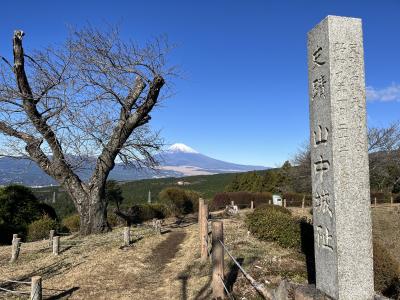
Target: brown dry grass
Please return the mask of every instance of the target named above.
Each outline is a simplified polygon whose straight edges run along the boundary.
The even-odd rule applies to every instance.
[[[210,299],[211,289],[211,271],[209,262],[202,263],[199,256],[198,225],[192,220],[184,226],[168,225],[164,228],[171,231],[160,236],[156,235],[150,230],[134,229],[132,235],[137,241],[130,247],[122,248],[122,228],[116,228],[110,233],[85,237],[62,237],[61,244],[74,241],[71,247],[66,249],[58,256],[53,256],[46,241],[23,244],[18,262],[13,264],[8,263],[10,255],[10,246],[0,247],[0,280],[13,279],[29,281],[31,276],[38,275],[43,276],[44,295],[59,295],[63,292],[48,289],[67,290],[64,296],[56,299],[138,299],[143,300],[152,299]],[[305,283],[307,276],[304,256],[294,250],[284,249],[273,243],[259,241],[248,233],[244,223],[245,216],[249,211],[244,209],[237,218],[223,219],[226,246],[255,279],[271,287],[275,287],[283,277],[299,283]],[[400,247],[399,235],[400,221],[400,208],[379,207],[372,210],[374,229],[374,237],[380,239],[399,259]],[[254,289],[232,263],[226,254],[225,259],[225,270],[229,288],[233,287],[233,292],[237,299],[260,299]],[[292,209],[294,215],[310,217],[309,210]],[[0,293],[0,299],[14,299],[8,294]],[[29,290],[29,286],[11,286],[11,288]]]

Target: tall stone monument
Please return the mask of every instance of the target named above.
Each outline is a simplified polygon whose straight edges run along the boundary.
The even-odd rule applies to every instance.
[[[373,283],[373,265],[368,156],[367,147],[366,114],[364,68],[362,30],[361,19],[333,16],[329,16],[308,33],[308,59],[311,149],[314,239],[316,270],[316,287],[335,299],[346,300],[363,300],[372,299],[374,294]]]

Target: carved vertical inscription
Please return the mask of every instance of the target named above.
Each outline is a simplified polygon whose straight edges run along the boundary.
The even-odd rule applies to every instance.
[[[316,287],[335,299],[370,299],[373,294],[371,227],[368,203],[364,199],[369,192],[368,171],[368,160],[366,144],[365,109],[365,91],[361,23],[359,19],[329,16],[308,33],[308,50],[311,161],[312,169],[313,217],[316,272]]]

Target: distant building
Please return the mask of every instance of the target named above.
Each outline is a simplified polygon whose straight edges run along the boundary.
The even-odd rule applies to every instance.
[[[182,186],[190,185],[190,182],[180,181],[179,182],[178,180],[177,185]]]

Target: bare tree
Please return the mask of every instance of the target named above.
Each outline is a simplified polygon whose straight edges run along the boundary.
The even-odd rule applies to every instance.
[[[150,113],[166,94],[159,95],[167,79],[174,75],[174,68],[167,68],[166,57],[170,49],[165,39],[158,39],[142,47],[133,42],[123,42],[117,29],[101,32],[90,27],[79,30],[73,30],[63,47],[49,48],[29,54],[24,53],[23,42],[24,33],[20,30],[15,31],[13,37],[13,64],[3,56],[0,68],[0,131],[3,135],[1,154],[27,158],[35,162],[49,175],[65,188],[74,203],[81,218],[81,234],[85,235],[109,230],[107,219],[107,202],[105,198],[105,188],[106,180],[117,159],[127,164],[138,166],[154,166],[153,154],[161,147],[161,138],[149,129]],[[84,167],[90,157],[97,157],[93,172],[87,181],[83,181],[77,174],[77,170]]]
[[[371,185],[375,190],[392,192],[395,188],[395,186],[400,184],[400,127],[399,123],[393,123],[385,128],[370,128],[368,132],[369,148],[370,153],[369,158]]]
[[[381,191],[385,189],[392,191],[395,185],[400,183],[400,127],[399,123],[393,123],[386,127],[382,128],[374,127],[369,128],[368,133],[368,144],[370,172],[371,185],[373,188]],[[311,153],[309,143],[304,143],[293,157],[292,162],[295,167],[293,172],[296,179],[294,188],[299,191],[311,191]]]

